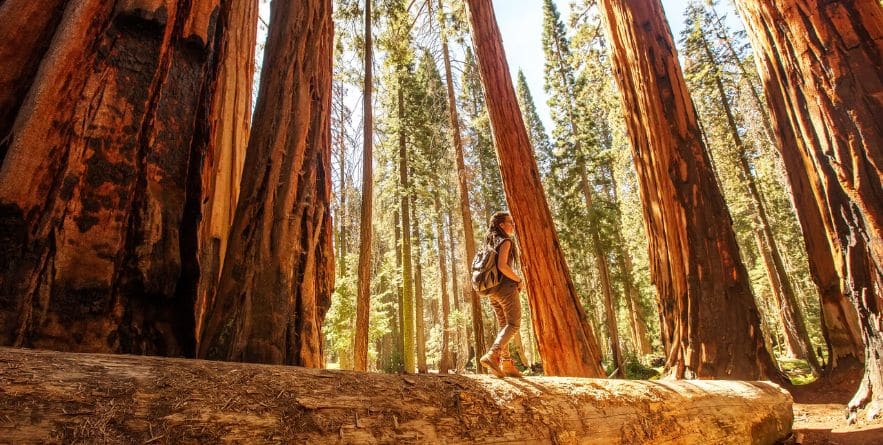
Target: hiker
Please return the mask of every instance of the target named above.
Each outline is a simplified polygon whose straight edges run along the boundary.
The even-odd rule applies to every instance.
[[[496,252],[496,267],[501,275],[499,284],[483,292],[483,294],[489,296],[500,329],[490,350],[480,358],[480,363],[491,371],[498,377],[520,377],[521,373],[515,366],[509,351],[509,343],[512,338],[519,333],[521,314],[521,306],[519,294],[524,287],[523,280],[512,268],[518,255],[517,248],[511,238],[515,232],[514,221],[508,212],[501,211],[495,213],[490,220],[484,248]]]

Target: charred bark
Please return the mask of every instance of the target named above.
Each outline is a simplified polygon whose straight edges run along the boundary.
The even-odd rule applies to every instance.
[[[244,168],[240,199],[235,216],[228,249],[215,300],[208,313],[200,350],[201,358],[298,365],[310,367],[324,367],[321,326],[330,302],[334,276],[330,207],[331,174],[330,168],[331,146],[330,127],[332,39],[331,0],[313,0],[296,3],[273,0],[264,67],[268,67],[263,76]]]
[[[203,197],[200,212],[202,216],[199,228],[199,282],[196,299],[196,339],[200,336],[206,310],[212,303],[226,252],[229,235],[238,201],[240,180],[250,133],[255,50],[257,36],[258,4],[252,0],[234,0],[222,2],[218,20],[215,65],[204,92],[210,98],[204,107],[207,117],[203,131],[204,137],[202,176]]]
[[[2,142],[8,150],[0,175],[0,250],[4,251],[0,277],[0,344],[67,350],[193,356],[195,347],[194,294],[199,271],[196,245],[201,187],[200,133],[206,117],[199,109],[211,64],[218,11],[217,0],[105,2],[90,0],[68,3],[56,30],[51,26],[58,18],[37,17],[41,32],[53,35],[50,47],[44,51],[45,41],[18,42],[30,48],[21,63],[17,84],[13,96],[31,84],[19,108],[2,108],[15,113],[15,122]],[[23,13],[32,6],[10,11],[19,2],[2,2],[2,13]],[[4,63],[3,81],[10,78]],[[55,9],[65,4],[52,1]]]

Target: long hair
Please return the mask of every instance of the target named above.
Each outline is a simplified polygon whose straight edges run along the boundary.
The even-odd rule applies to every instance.
[[[500,226],[506,219],[510,217],[510,213],[506,211],[498,211],[493,214],[488,223],[488,227],[487,234],[484,241],[485,247],[489,249],[495,249],[495,248],[500,239],[511,239]],[[518,255],[517,247],[513,241],[510,251],[513,258],[517,259]]]

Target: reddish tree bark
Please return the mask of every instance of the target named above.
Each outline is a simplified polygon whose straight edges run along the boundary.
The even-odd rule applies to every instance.
[[[268,68],[263,76],[243,172],[241,192],[215,302],[209,310],[199,354],[203,358],[324,367],[321,327],[333,287],[334,271],[330,209],[330,168],[331,146],[330,124],[333,35],[330,0],[309,0],[295,3],[282,0],[273,0],[264,66]]]
[[[217,0],[109,2],[86,0],[75,2],[34,2],[49,8],[34,15],[25,14],[34,6],[11,0],[0,3],[0,30],[19,29],[19,38],[1,41],[2,55],[13,54],[16,68],[4,63],[1,78],[14,84],[4,97],[3,111],[15,113],[15,121],[3,143],[8,149],[0,176],[0,250],[4,251],[0,272],[0,344],[79,351],[188,355],[194,354],[194,291],[197,279],[196,234],[199,218],[200,185],[203,114],[197,112],[201,98],[211,94],[204,82],[212,60],[218,10]],[[23,32],[33,24],[20,22],[30,16],[38,26]],[[21,100],[19,108],[6,105]]]
[[[46,53],[65,10],[67,0],[52,0],[37,2],[30,0],[0,0],[0,43],[0,58],[3,62],[0,66],[0,164],[4,157],[10,141],[8,136],[21,105],[31,87],[40,64]]]
[[[604,0],[599,4],[612,49],[614,69],[620,89],[641,190],[645,225],[648,233],[651,276],[656,286],[663,320],[662,333],[669,371],[677,378],[714,378],[747,379],[778,378],[778,374],[762,338],[758,313],[736,242],[729,213],[714,176],[696,119],[694,108],[683,78],[669,29],[659,0]]]
[[[208,114],[202,172],[202,189],[206,192],[200,207],[202,217],[199,228],[199,265],[200,277],[196,300],[196,337],[199,338],[206,308],[211,305],[226,252],[229,234],[238,201],[240,180],[250,133],[255,50],[257,36],[258,4],[255,0],[230,0],[222,2],[218,18],[219,29],[214,70],[209,79],[209,91],[214,92],[206,106]]]
[[[865,346],[865,373],[861,386],[849,405],[851,415],[866,406],[868,416],[873,417],[883,411],[883,308],[883,175],[883,125],[880,120],[883,110],[883,11],[876,0],[832,1],[805,0],[791,1],[766,0],[754,2],[738,1],[737,6],[746,23],[763,81],[776,135],[793,187],[808,188],[815,199],[827,240],[823,244],[817,235],[812,240],[818,250],[829,250],[843,293],[847,295],[857,312]],[[817,220],[802,217],[801,222],[806,231],[809,221],[817,232]],[[827,272],[827,255],[822,255],[825,264],[811,266]],[[826,275],[828,288],[834,289],[831,277]],[[823,308],[827,291],[823,289]]]
[[[551,375],[598,377],[604,375],[600,365],[600,351],[595,337],[586,320],[585,313],[577,295],[559,243],[540,179],[537,166],[517,101],[492,5],[490,0],[469,0],[467,4],[472,28],[473,44],[476,51],[508,205],[516,222],[523,273],[527,281],[528,297],[533,325],[536,330],[545,373]]]

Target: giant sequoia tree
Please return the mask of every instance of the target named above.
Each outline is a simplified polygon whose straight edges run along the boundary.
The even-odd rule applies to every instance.
[[[757,310],[736,242],[729,213],[714,177],[696,119],[694,108],[683,78],[669,29],[659,0],[602,0],[601,9],[612,51],[614,70],[619,85],[635,162],[640,182],[645,224],[648,233],[651,274],[657,289],[663,321],[662,331],[668,369],[677,377],[756,379],[778,376],[762,337]]]
[[[808,0],[795,2],[774,0],[751,2],[740,0],[737,5],[745,21],[763,80],[776,136],[797,201],[813,199],[817,206],[797,205],[804,230],[815,231],[814,246],[823,256],[832,258],[842,291],[852,302],[858,314],[865,347],[865,374],[860,388],[850,403],[851,413],[867,405],[869,417],[879,414],[883,407],[883,278],[883,127],[880,118],[883,108],[879,98],[883,95],[883,10],[877,0],[834,2]],[[826,239],[824,243],[816,234],[823,227]]]
[[[545,372],[550,375],[562,375],[596,377],[603,376],[598,345],[576,293],[554,229],[554,225],[541,183],[537,166],[515,94],[491,0],[468,0],[468,5],[473,41],[477,55],[507,200],[517,226],[518,243],[522,251],[522,268],[526,280],[532,320],[536,332]]]
[[[206,118],[204,160],[202,180],[203,199],[198,240],[200,276],[196,299],[196,334],[199,338],[205,308],[211,304],[226,251],[228,238],[239,195],[239,188],[251,124],[252,102],[251,88],[254,81],[254,64],[258,16],[258,3],[251,0],[231,0],[222,2],[217,25],[227,31],[219,34],[216,52],[216,68],[209,74],[207,91],[214,93],[204,110],[209,113]]]
[[[214,45],[228,38],[227,20],[214,21],[219,15],[218,0],[109,2],[96,0],[36,2],[13,0],[0,2],[0,104],[0,141],[5,157],[0,175],[0,248],[3,252],[0,281],[0,344],[69,350],[184,355],[194,354],[194,299],[198,271],[196,246],[201,200],[212,192],[203,189],[202,154],[216,143],[205,131],[217,108],[208,108],[203,98],[213,97],[226,74],[214,69]]]
[[[269,67],[263,74],[243,175],[240,199],[234,220],[228,249],[215,300],[208,312],[199,356],[212,359],[293,364],[312,367],[324,367],[321,336],[322,321],[329,305],[334,276],[330,210],[330,130],[332,39],[331,0],[312,0],[294,3],[282,0],[273,0],[264,67]]]

